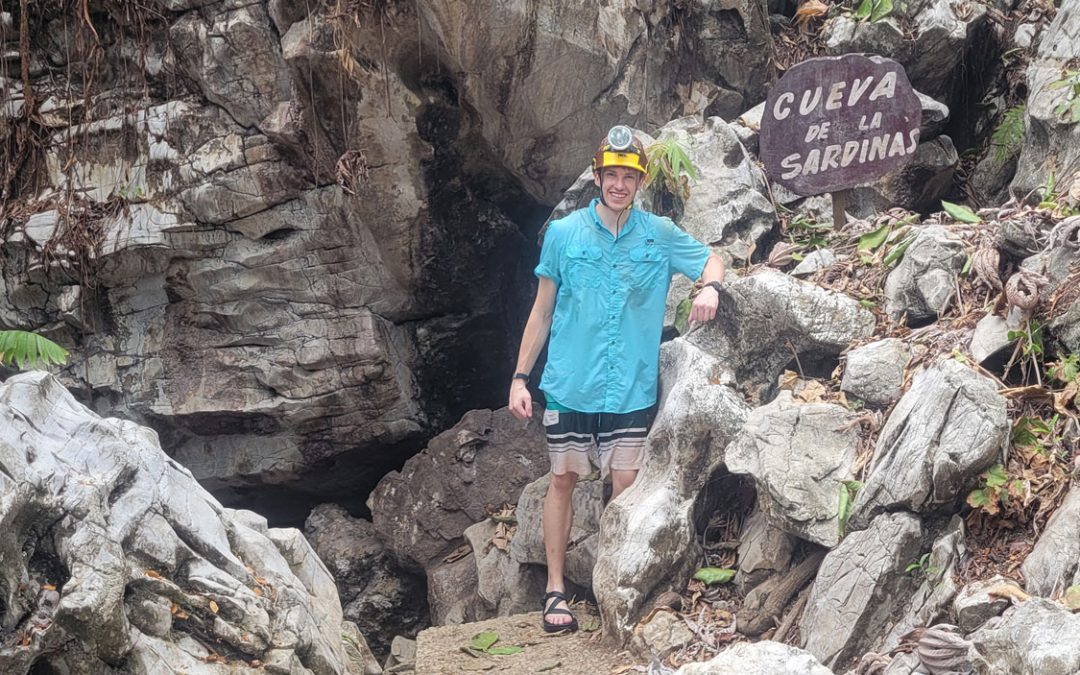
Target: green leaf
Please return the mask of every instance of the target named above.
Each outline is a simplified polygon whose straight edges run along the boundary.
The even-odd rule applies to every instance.
[[[998,487],[1005,485],[1009,478],[1003,465],[999,463],[994,465],[984,473],[986,480],[986,485],[991,488]]]
[[[488,651],[499,639],[498,633],[487,631],[478,634],[473,637],[470,643],[471,648],[481,651]]]
[[[1062,600],[1066,608],[1074,612],[1080,610],[1080,585],[1074,585],[1067,588],[1062,599]]]
[[[961,271],[961,276],[967,276],[972,268],[973,262],[973,256],[969,254]]]
[[[1067,78],[1062,78],[1064,79],[1057,80],[1047,85],[1047,90],[1053,90],[1060,89],[1071,85]]]
[[[974,224],[982,223],[982,219],[969,208],[965,206],[942,200],[942,205],[944,209],[953,219],[963,223]]]
[[[600,624],[599,620],[594,618],[582,622],[580,628],[584,632],[594,632],[600,628]]]
[[[990,497],[989,492],[985,489],[977,489],[968,494],[966,501],[967,503],[974,508],[979,508],[987,506],[990,502]]]
[[[66,362],[68,352],[57,344],[35,333],[17,330],[0,331],[0,365],[18,364],[19,368],[25,369],[28,365],[37,365],[62,364]]]
[[[703,582],[708,585],[727,583],[733,579],[736,573],[735,569],[723,568],[707,567],[698,569],[693,578]]]
[[[862,0],[855,13],[855,18],[859,20],[867,19],[870,15],[873,8],[871,0]]]
[[[915,234],[910,235],[897,245],[887,254],[883,260],[883,264],[890,266],[897,262],[901,259],[908,248],[913,242],[916,236]]]
[[[859,299],[859,303],[861,307],[869,309],[875,308],[879,305],[876,301],[869,299]]]
[[[873,251],[880,247],[887,239],[891,228],[891,224],[886,224],[875,230],[867,233],[860,236],[858,243],[858,251]]]
[[[523,647],[512,645],[506,645],[504,646],[491,647],[485,651],[489,654],[496,655],[510,655],[522,652],[523,651]]]
[[[874,6],[869,18],[869,22],[876,22],[888,16],[893,10],[893,4],[892,0],[879,0]]]
[[[692,299],[686,298],[677,305],[674,321],[674,326],[680,335],[686,333],[688,326],[688,322],[692,306]]]

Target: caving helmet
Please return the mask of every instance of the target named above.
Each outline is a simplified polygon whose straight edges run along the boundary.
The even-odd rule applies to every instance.
[[[613,126],[601,143],[593,159],[592,168],[595,173],[606,167],[619,166],[630,168],[647,175],[648,167],[648,159],[643,145],[634,135],[629,127],[623,125]]]

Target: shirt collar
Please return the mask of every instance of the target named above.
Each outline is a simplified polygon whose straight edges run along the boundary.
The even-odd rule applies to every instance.
[[[600,202],[600,198],[593,198],[590,203],[588,208],[592,224],[608,235],[614,238],[610,231],[606,228],[597,213],[596,207]],[[625,225],[620,229],[618,238],[621,239],[635,227],[639,218],[640,210],[632,206],[630,210],[630,214]]]

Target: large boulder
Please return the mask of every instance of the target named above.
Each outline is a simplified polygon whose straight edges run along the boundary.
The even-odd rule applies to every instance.
[[[660,359],[661,396],[657,416],[647,441],[645,464],[633,485],[607,506],[602,516],[593,587],[603,618],[605,636],[624,643],[647,608],[647,600],[672,578],[681,578],[701,557],[695,510],[699,492],[723,460],[723,450],[741,426],[749,408],[731,388],[720,383],[723,362],[682,338],[662,345]]]
[[[994,382],[952,359],[947,359],[935,367],[917,374],[909,390],[896,405],[878,438],[868,476],[853,505],[852,526],[862,527],[878,512],[902,508],[922,512],[950,506],[978,480],[978,474],[999,458],[1009,439],[1010,426],[1004,397],[998,394]]]
[[[1065,80],[1065,73],[1080,56],[1080,0],[1064,0],[1050,26],[1044,31],[1035,55],[1027,70],[1027,90],[1029,94],[1026,106],[1024,141],[1011,187],[1016,193],[1021,194],[1044,185],[1051,174],[1061,178],[1067,177],[1080,161],[1080,124],[1076,124],[1070,111],[1060,107],[1074,104],[1073,87],[1054,84]]]
[[[1059,595],[1072,585],[1080,584],[1080,489],[1073,487],[1069,491],[1065,499],[1048,521],[1035,545],[1024,561],[1022,567],[1027,592],[1038,596],[1053,597]]]
[[[977,631],[970,636],[973,646],[975,672],[981,675],[1073,675],[1080,670],[1080,615],[1074,614],[1061,605],[1035,597],[1007,611],[1000,620]]]
[[[291,675],[359,675],[368,671],[361,659],[349,656],[343,634],[367,653],[363,638],[345,622],[333,579],[298,530],[268,528],[264,519],[251,512],[226,510],[198,484],[189,472],[163,454],[153,431],[126,421],[100,418],[81,405],[55,379],[38,371],[14,376],[0,386],[0,553],[5,561],[0,570],[0,628],[23,637],[0,648],[0,672],[21,675],[46,669],[52,672],[115,672],[112,667],[123,663],[123,673],[150,675],[172,670],[226,675],[257,661]]]
[[[547,448],[538,408],[532,420],[522,422],[514,418],[506,407],[496,411],[478,410],[467,413],[459,424],[434,438],[425,450],[407,461],[403,468],[384,477],[368,499],[375,529],[379,536],[402,561],[416,569],[426,569],[462,544],[465,530],[505,504],[515,504],[524,487],[549,471]]]
[[[918,518],[908,513],[899,512],[880,515],[866,529],[849,535],[825,557],[812,587],[800,625],[802,647],[827,666],[838,670],[848,665],[852,659],[869,650],[888,626],[913,589],[912,579],[905,571],[906,566],[919,557],[923,529]]]
[[[401,568],[377,536],[371,523],[351,516],[340,505],[324,504],[315,508],[305,522],[305,536],[334,577],[342,603],[345,618],[355,623],[374,653],[381,657],[387,654],[396,635],[414,636],[429,624],[425,578]]]
[[[732,473],[750,475],[756,484],[760,507],[771,525],[799,537],[827,547],[834,547],[840,541],[839,496],[846,489],[845,482],[854,480],[858,438],[858,425],[853,414],[839,405],[824,403],[804,404],[794,401],[789,391],[782,391],[774,401],[751,412],[739,434],[725,451],[725,464]]]
[[[772,397],[777,377],[795,357],[816,362],[837,356],[853,342],[872,334],[875,326],[874,315],[852,298],[772,270],[763,271],[726,281],[717,318],[690,334],[687,339],[720,359],[721,369],[762,401]]]

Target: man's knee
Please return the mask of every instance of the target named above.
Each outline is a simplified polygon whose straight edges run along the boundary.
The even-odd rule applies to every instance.
[[[572,492],[578,479],[578,475],[573,472],[567,472],[563,474],[550,474],[549,493],[564,493],[568,494]]]

